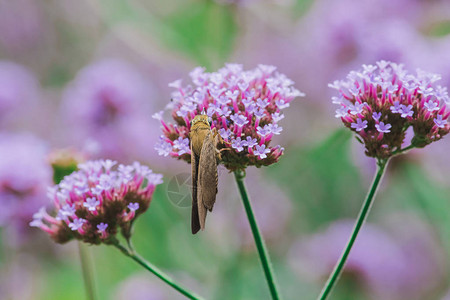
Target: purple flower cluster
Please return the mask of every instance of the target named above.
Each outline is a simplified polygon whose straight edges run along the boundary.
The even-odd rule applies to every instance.
[[[446,88],[435,84],[441,76],[420,70],[414,75],[404,70],[403,65],[385,61],[379,61],[374,65],[362,65],[363,69],[359,71],[353,71],[348,74],[346,80],[336,81],[328,86],[339,91],[339,95],[332,98],[333,102],[339,105],[335,116],[341,119],[345,126],[356,132],[365,145],[367,156],[383,159],[390,157],[394,152],[399,150],[405,138],[405,132],[411,126],[414,131],[414,136],[411,141],[411,147],[422,147],[440,139],[450,131],[450,125],[448,121],[450,114],[450,99]]]
[[[180,79],[168,85],[176,89],[172,94],[172,103],[169,105],[175,124],[164,123],[161,112],[153,116],[162,122],[163,134],[155,147],[160,155],[176,157],[190,162],[189,136],[190,124],[194,117],[204,111],[211,119],[211,127],[217,129],[224,143],[218,147],[227,151],[222,151],[222,162],[228,169],[233,170],[253,165],[258,166],[269,165],[277,161],[282,154],[284,149],[280,146],[270,147],[272,137],[281,133],[282,127],[277,124],[284,116],[281,111],[289,106],[291,101],[296,97],[305,95],[293,87],[293,81],[282,74],[275,72],[276,68],[272,66],[260,65],[251,71],[244,71],[242,65],[236,64],[228,64],[217,72],[208,73],[202,68],[198,67],[190,73],[193,85],[183,87]]]
[[[149,100],[154,94],[153,88],[140,71],[126,61],[113,59],[104,59],[92,63],[81,70],[65,90],[61,111],[64,119],[70,130],[70,144],[76,144],[87,149],[94,158],[107,157],[123,161],[129,161],[146,159],[151,151],[156,140],[158,129],[149,117],[152,111],[152,104]]]
[[[46,160],[47,150],[45,143],[31,135],[22,134],[18,135],[2,133],[0,138],[0,227],[5,227],[10,235],[16,240],[20,242],[27,237],[26,233],[28,228],[27,224],[36,210],[46,203],[46,187],[52,183],[52,171]],[[13,239],[5,239],[6,242],[14,242]]]
[[[57,185],[49,189],[48,196],[53,200],[56,210],[56,217],[50,216],[43,207],[33,216],[33,220],[29,225],[41,228],[48,233],[57,243],[64,243],[74,238],[93,244],[106,243],[116,234],[118,226],[126,237],[130,234],[131,224],[138,215],[146,211],[149,206],[156,185],[162,183],[162,175],[153,173],[149,168],[136,162],[132,165],[117,165],[116,161],[106,160],[90,161],[78,165],[79,170],[67,176]]]

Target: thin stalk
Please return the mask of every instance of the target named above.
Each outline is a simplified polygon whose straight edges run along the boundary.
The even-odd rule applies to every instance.
[[[174,280],[159,269],[134,252],[129,250],[117,241],[111,245],[113,245],[117,248],[124,254],[132,259],[147,270],[149,271],[179,292],[185,296],[190,299],[197,300],[203,300],[203,298],[189,291],[174,281]]]
[[[89,259],[88,254],[89,256],[88,249],[84,248],[86,247],[80,243],[82,242],[78,242],[78,247],[80,260],[81,264],[82,274],[84,282],[86,293],[87,299],[90,300],[94,300],[96,299],[95,295],[94,280],[93,272],[91,267],[92,263]]]
[[[316,299],[324,300],[328,297],[331,291],[335,285],[341,274],[343,270],[348,257],[353,245],[360,230],[365,221],[373,203],[377,189],[382,178],[384,174],[388,162],[388,158],[384,160],[379,160],[377,164],[378,168],[368,193],[362,207],[360,211],[349,240],[339,260],[324,287],[322,290],[320,296]]]
[[[272,266],[268,252],[263,238],[258,227],[256,219],[254,215],[248,195],[245,186],[244,181],[245,175],[245,171],[241,170],[234,171],[236,181],[245,209],[250,225],[257,249],[271,295],[273,299],[281,299],[281,295],[278,290]]]

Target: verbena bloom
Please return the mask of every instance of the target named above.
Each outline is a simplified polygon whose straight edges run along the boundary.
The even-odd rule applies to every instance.
[[[337,90],[342,101],[336,102],[339,106],[336,112],[336,117],[341,119],[345,126],[356,132],[359,138],[365,145],[367,156],[383,159],[390,157],[394,152],[400,149],[405,139],[406,130],[411,126],[414,132],[414,136],[411,141],[412,147],[423,147],[440,139],[450,131],[448,121],[450,114],[450,100],[446,88],[436,84],[441,76],[419,70],[414,75],[404,69],[403,65],[385,61],[379,61],[374,65],[363,65],[361,70],[350,72],[345,80],[335,82],[329,86]]]
[[[196,116],[204,111],[211,119],[211,127],[217,129],[223,140],[223,144],[217,146],[221,151],[223,165],[230,170],[241,169],[251,165],[259,166],[274,164],[283,153],[283,148],[279,146],[270,146],[272,137],[281,133],[283,128],[277,124],[284,116],[281,111],[288,107],[290,103],[295,97],[305,95],[292,86],[293,82],[284,75],[277,72],[274,66],[260,65],[253,70],[245,71],[240,64],[226,64],[225,68],[220,68],[217,72],[207,73],[204,68],[197,67],[189,74],[193,83],[183,87],[180,79],[170,84],[175,90],[172,94],[172,101],[169,107],[175,123],[165,123],[162,118],[162,112],[153,116],[161,121],[163,133],[155,147],[160,155],[176,157],[190,162],[189,137],[190,123]]]
[[[0,127],[4,128],[12,122],[17,122],[21,117],[25,117],[29,111],[33,109],[39,97],[39,86],[38,82],[32,73],[24,67],[10,61],[0,60]]]
[[[9,242],[15,240],[19,242],[26,237],[25,233],[30,229],[27,225],[33,214],[40,207],[46,203],[46,189],[52,182],[52,171],[46,160],[47,150],[46,146],[44,142],[31,135],[15,135],[2,133],[0,139],[0,227],[5,227],[10,236],[6,240]]]
[[[65,91],[62,106],[62,113],[71,130],[70,143],[89,148],[92,157],[107,157],[124,161],[132,161],[136,159],[148,159],[148,154],[153,152],[153,146],[156,141],[158,129],[158,123],[150,118],[152,111],[152,102],[150,101],[155,93],[150,84],[140,72],[132,65],[123,60],[105,59],[91,64],[81,70]]]
[[[38,227],[47,232],[58,243],[64,243],[73,238],[94,244],[107,243],[120,230],[126,236],[130,234],[131,225],[135,218],[148,209],[156,185],[162,183],[162,175],[154,173],[147,167],[136,162],[131,165],[122,165],[110,160],[97,160],[84,163],[78,165],[79,170],[67,176],[57,185],[49,189],[48,195],[55,205],[55,217],[48,214],[44,207],[34,214],[31,226]]]

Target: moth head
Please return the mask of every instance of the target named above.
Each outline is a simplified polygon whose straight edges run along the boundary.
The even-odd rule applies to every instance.
[[[207,126],[211,126],[212,120],[205,114],[199,114],[201,115],[196,115],[192,121],[191,122],[191,126],[194,126],[195,124],[200,122],[206,124]]]

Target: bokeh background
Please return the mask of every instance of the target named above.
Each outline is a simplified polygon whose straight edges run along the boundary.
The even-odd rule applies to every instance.
[[[0,0],[0,299],[48,299],[77,300],[85,298],[77,241],[57,246],[41,231],[28,226],[32,213],[47,202],[46,189],[52,182],[52,171],[48,162],[49,154],[56,149],[70,147],[90,158],[109,158],[124,162],[138,160],[164,175],[165,183],[157,188],[151,207],[137,222],[133,239],[138,252],[181,282],[209,299],[270,299],[246,218],[231,174],[221,167],[218,199],[213,213],[209,216],[206,230],[195,236],[190,235],[189,180],[190,165],[158,155],[153,148],[159,134],[159,123],[150,116],[164,108],[170,99],[169,83],[179,78],[188,81],[188,72],[199,64],[212,72],[227,62],[242,63],[247,70],[261,63],[274,65],[308,96],[293,101],[282,123],[284,131],[277,139],[287,149],[279,163],[265,168],[247,170],[247,185],[260,226],[268,244],[280,286],[286,299],[315,299],[344,246],[375,169],[374,161],[364,157],[362,148],[334,115],[327,84],[363,64],[369,64],[381,59],[404,63],[409,70],[420,68],[442,74],[443,86],[450,86],[450,2],[446,0],[207,0],[13,0]],[[413,151],[392,161],[368,221],[357,241],[346,270],[331,299],[450,299],[450,136],[424,149]],[[138,300],[183,299],[179,295],[110,246],[85,246],[94,274],[98,299]]]

